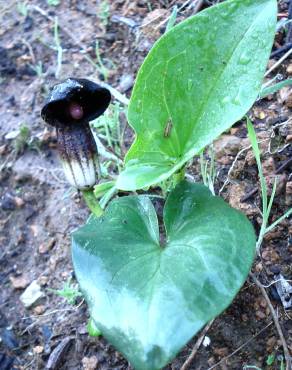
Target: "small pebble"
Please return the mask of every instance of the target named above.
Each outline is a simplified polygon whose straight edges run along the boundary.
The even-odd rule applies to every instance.
[[[23,275],[19,275],[21,276],[13,277],[15,276],[10,276],[10,280],[14,289],[24,289],[29,285],[30,281],[28,277],[29,276]]]
[[[21,302],[23,303],[26,308],[28,308],[32,306],[37,300],[44,296],[44,295],[39,286],[36,280],[34,280],[26,289],[22,294],[20,297]]]
[[[40,354],[44,351],[44,347],[42,346],[37,346],[33,348],[33,352],[36,354]]]
[[[44,243],[40,244],[38,250],[40,254],[44,254],[48,252],[52,249],[56,242],[57,241],[53,238],[52,238],[46,243]]]
[[[33,310],[34,314],[38,315],[42,315],[45,311],[45,306],[43,305],[40,305],[36,306]]]
[[[90,357],[84,357],[82,360],[83,370],[95,370],[97,369],[98,361],[95,355]]]
[[[119,85],[119,90],[124,93],[125,92],[126,92],[133,86],[134,82],[134,80],[133,75],[126,74],[128,75],[122,75]]]
[[[292,74],[292,63],[290,63],[287,68],[286,70],[288,74]]]

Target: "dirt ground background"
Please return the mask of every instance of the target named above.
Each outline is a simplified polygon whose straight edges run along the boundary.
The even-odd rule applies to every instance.
[[[131,369],[130,364],[102,338],[91,338],[87,332],[88,310],[80,296],[73,305],[49,289],[61,289],[71,276],[74,281],[70,251],[70,232],[85,221],[89,213],[79,194],[67,185],[57,158],[55,132],[40,119],[40,110],[51,85],[70,76],[104,80],[129,98],[136,73],[155,40],[165,32],[166,22],[174,6],[183,7],[178,14],[177,22],[218,1],[124,0],[94,1],[65,0],[55,1],[36,0],[19,2],[11,1],[0,1],[0,233],[0,369],[71,369]],[[216,319],[206,335],[210,340],[209,346],[201,345],[190,368],[198,370],[217,369],[281,369],[283,349],[267,303],[258,287],[251,280],[247,281],[230,307]],[[277,193],[272,211],[271,222],[284,213],[292,204],[292,187],[291,162],[292,122],[291,117],[292,99],[291,88],[287,88],[256,102],[249,114],[253,121],[261,144],[263,168],[270,189],[276,175],[278,179]],[[216,174],[215,189],[233,206],[243,211],[249,217],[258,233],[261,223],[261,203],[256,165],[248,142],[245,121],[240,121],[215,143]],[[265,237],[261,250],[261,256],[256,259],[252,270],[263,284],[270,285],[280,271],[286,280],[292,280],[292,220],[286,219]],[[292,323],[289,310],[285,310],[273,284],[266,290],[276,311],[289,349],[292,354]],[[282,57],[292,41],[292,30],[281,27],[277,33],[269,68]],[[25,307],[19,296],[32,284],[41,290],[40,298],[29,307]],[[292,75],[292,60],[286,59],[267,78],[286,78]],[[167,368],[179,369],[190,354],[197,336]],[[125,125],[125,116],[121,114],[125,143],[121,149],[122,156],[133,139],[132,132]],[[289,1],[280,0],[278,21],[288,18]],[[188,171],[196,181],[201,181],[198,158],[195,158]],[[104,159],[104,167],[109,176],[114,175],[115,166]],[[96,55],[96,41],[100,60]],[[267,364],[274,355],[273,364]]]

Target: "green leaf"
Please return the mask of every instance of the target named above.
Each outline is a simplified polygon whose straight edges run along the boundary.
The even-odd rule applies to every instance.
[[[93,337],[97,337],[101,336],[102,333],[100,331],[96,325],[93,319],[92,321],[92,318],[90,318],[87,324],[87,330],[89,335]]]
[[[203,11],[176,26],[159,39],[148,55],[139,71],[129,106],[128,119],[136,134],[136,138],[126,157],[124,170],[120,175],[117,182],[117,188],[124,190],[133,190],[143,188],[165,180],[245,114],[258,96],[273,40],[275,30],[277,9],[275,0],[230,0],[214,6]]]
[[[270,366],[274,363],[275,359],[275,353],[273,353],[269,355],[266,362],[267,365]]]
[[[115,182],[113,181],[108,181],[106,182],[100,183],[94,186],[94,196],[99,199],[100,198],[108,191],[114,187],[115,186]]]
[[[73,261],[77,278],[89,306],[91,316],[105,338],[115,346],[131,363],[136,369],[149,370],[159,369],[166,365],[191,338],[210,320],[222,312],[230,303],[242,285],[246,278],[252,263],[255,249],[255,238],[252,226],[243,214],[233,209],[220,198],[213,196],[204,185],[181,182],[169,195],[164,210],[164,220],[167,236],[166,246],[160,246],[157,216],[150,200],[145,196],[129,196],[116,199],[109,206],[101,218],[91,217],[86,225],[73,233]]]
[[[292,85],[292,78],[290,78],[275,84],[274,85],[263,88],[262,89],[260,92],[259,97],[262,98],[263,98],[278,91],[284,87]]]

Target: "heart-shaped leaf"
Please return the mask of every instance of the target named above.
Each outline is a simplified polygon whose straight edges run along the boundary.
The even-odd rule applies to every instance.
[[[261,84],[271,48],[275,31],[277,8],[277,0],[230,0],[212,7],[179,24],[160,38],[148,55],[139,71],[130,102],[128,114],[129,123],[136,132],[136,139],[126,156],[125,169],[118,178],[117,185],[119,189],[132,190],[149,186],[164,180],[180,168],[195,155],[245,114],[254,102],[260,90]]]
[[[102,333],[131,363],[137,369],[159,369],[166,365],[177,353],[197,332],[201,327],[224,310],[230,303],[245,280],[253,260],[255,241],[253,229],[246,217],[232,208],[221,199],[212,195],[204,185],[181,182],[169,195],[164,211],[164,220],[167,236],[167,241],[164,247],[159,244],[159,231],[157,217],[151,201],[145,196],[133,196],[123,197],[113,201],[102,218],[91,217],[86,225],[73,233],[73,261],[77,278],[88,303],[91,316]]]

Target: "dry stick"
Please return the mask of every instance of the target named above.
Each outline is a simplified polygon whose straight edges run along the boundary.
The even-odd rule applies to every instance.
[[[288,167],[292,162],[292,158],[290,158],[284,162],[275,172],[275,174],[278,174]]]
[[[192,0],[189,0],[185,1],[182,5],[182,6],[177,9],[177,13],[181,12]],[[169,16],[164,20],[160,23],[159,24],[156,28],[157,29],[159,28],[164,24],[168,22],[171,16],[171,15]]]
[[[200,11],[201,7],[203,6],[204,0],[198,0],[196,6],[195,4],[193,15]]]
[[[187,370],[190,366],[197,352],[201,345],[206,334],[210,328],[213,323],[215,319],[213,319],[206,325],[202,331],[200,336],[196,342],[189,356],[180,369],[181,370]]]
[[[286,43],[291,43],[292,41],[292,23],[289,23],[288,28],[288,30],[286,38]],[[290,2],[288,10],[288,18],[291,22],[292,18],[292,1],[290,0]]]
[[[33,49],[31,45],[28,41],[23,38],[22,37],[21,42],[28,48],[32,61],[32,63],[35,64],[36,62],[35,53],[34,55]]]
[[[253,340],[269,327],[273,323],[272,321],[268,324],[262,329],[257,333],[250,338],[244,343],[234,351],[230,354],[222,359],[214,365],[207,369],[208,370],[214,369],[215,368],[219,365],[223,363],[228,359],[230,358],[238,352]]]
[[[286,364],[286,370],[291,370],[291,359],[288,347],[282,330],[276,313],[268,295],[265,289],[260,282],[253,273],[248,274],[250,275],[256,285],[257,285],[265,299],[267,303],[269,308],[275,325],[277,330],[283,347]]]
[[[285,53],[283,57],[278,60],[278,62],[277,62],[266,72],[264,76],[266,77],[267,76],[275,69],[286,59],[287,59],[290,54],[292,54],[292,46],[291,48],[286,54]]]
[[[286,44],[283,46],[279,48],[272,52],[270,57],[272,58],[287,51],[288,49],[289,51],[292,46],[292,42],[287,44]]]
[[[240,202],[242,203],[246,201],[250,198],[255,194],[258,192],[258,187],[256,187],[250,191],[242,197],[240,198]]]
[[[225,187],[230,181],[230,176],[240,155],[251,148],[251,144],[250,146],[244,148],[239,151],[236,156],[228,172],[226,179],[224,183],[219,191],[219,195],[221,194]]]

